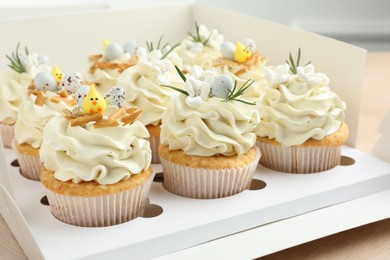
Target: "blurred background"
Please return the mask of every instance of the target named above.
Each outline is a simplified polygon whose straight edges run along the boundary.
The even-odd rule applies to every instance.
[[[182,1],[166,0],[72,0],[0,0],[0,20],[9,19],[17,19],[25,17],[81,12],[113,8],[125,8],[135,6],[146,6],[181,2],[195,2],[204,3],[240,12],[284,24],[293,27],[320,34],[359,46],[370,51],[390,51],[390,0],[329,0],[325,1],[313,0],[297,0],[293,1],[277,0],[242,0],[238,1],[226,0],[198,0],[194,1],[186,0]]]

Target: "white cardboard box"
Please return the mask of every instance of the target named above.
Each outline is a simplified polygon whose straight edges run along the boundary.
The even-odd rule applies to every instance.
[[[20,176],[17,168],[10,166],[10,162],[15,158],[11,150],[5,150],[6,159],[0,155],[0,212],[30,259],[71,259],[75,258],[100,259],[125,257],[138,259],[156,257],[193,247],[189,251],[226,241],[248,234],[261,233],[269,227],[287,225],[295,220],[304,225],[297,215],[308,216],[350,203],[359,198],[390,189],[390,164],[386,163],[355,150],[360,97],[366,52],[359,48],[327,38],[244,15],[199,4],[179,4],[174,6],[153,7],[58,16],[0,22],[0,32],[5,52],[13,49],[17,40],[37,52],[45,52],[65,71],[72,69],[81,71],[86,68],[88,55],[100,52],[101,43],[104,38],[123,43],[130,39],[156,41],[163,33],[166,40],[174,44],[186,35],[186,31],[193,31],[194,20],[220,30],[228,41],[252,37],[261,53],[269,58],[269,64],[283,63],[290,51],[294,52],[300,47],[303,51],[303,61],[312,61],[318,71],[326,73],[331,79],[332,89],[346,101],[348,107],[346,115],[351,134],[343,152],[346,163],[352,157],[355,163],[348,166],[339,166],[327,172],[307,175],[295,175],[275,172],[259,166],[254,178],[266,182],[266,187],[260,190],[244,192],[235,196],[214,200],[198,200],[179,197],[167,192],[160,183],[153,183],[149,198],[151,203],[163,208],[163,214],[152,218],[139,218],[118,226],[99,228],[84,228],[71,226],[60,222],[51,215],[48,207],[41,204],[40,200],[45,194],[40,183],[27,180]],[[284,244],[273,243],[270,250],[257,251],[258,256],[331,233],[322,230],[322,232],[301,234]],[[330,232],[336,232],[373,221],[384,216],[383,212],[349,225],[342,225],[336,228],[330,228]]]

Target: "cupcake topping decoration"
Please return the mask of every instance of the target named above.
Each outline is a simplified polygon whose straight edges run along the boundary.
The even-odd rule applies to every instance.
[[[57,85],[59,85],[63,77],[63,73],[61,71],[56,64],[55,66],[54,64],[53,72],[52,70],[52,75],[56,81],[57,83]]]
[[[35,75],[33,80],[28,88],[28,93],[37,96],[35,103],[35,105],[42,106],[45,102],[46,97],[45,92],[47,91],[56,92],[57,95],[50,97],[50,101],[57,104],[61,101],[65,101],[68,105],[73,106],[75,105],[75,99],[68,100],[69,95],[67,90],[58,86],[56,80],[53,75],[48,72],[40,72]]]
[[[113,87],[107,92],[104,98],[107,104],[107,105],[111,105],[119,107],[123,107],[125,104],[125,91],[123,88],[117,87]]]
[[[25,49],[25,54],[20,53],[19,50],[20,43],[18,43],[16,47],[16,51],[11,53],[11,55],[6,55],[6,57],[9,61],[10,63],[8,65],[11,69],[19,73],[29,73],[34,76],[37,72],[41,71],[39,67],[43,65],[48,65],[49,61],[49,59],[46,55],[42,55],[35,53],[29,53],[29,52],[26,46]]]
[[[94,85],[91,85],[87,94],[82,104],[82,108],[85,113],[94,114],[92,113],[104,112],[106,109],[106,103],[104,99],[95,88]]]
[[[38,72],[34,78],[34,82],[36,89],[43,91],[53,91],[53,92],[57,90],[57,83],[54,77],[48,72]]]
[[[200,25],[199,26],[197,22],[195,22],[195,34],[188,32],[189,38],[192,42],[201,44],[204,46],[209,46],[213,48],[218,49],[219,47],[222,43],[224,39],[222,35],[215,29],[209,30],[206,26],[202,24]]]
[[[237,41],[236,45],[236,49],[234,53],[234,60],[241,63],[248,61],[251,58],[252,54],[249,48],[245,46],[239,41]]]
[[[112,127],[123,126],[134,123],[143,111],[134,106],[130,108],[125,109],[124,107],[119,108],[110,115],[104,118],[103,113],[99,112],[90,114],[88,113],[75,113],[66,109],[64,110],[65,118],[69,120],[72,127],[80,126],[82,127],[94,121],[93,126],[96,128],[105,128]]]
[[[103,54],[92,55],[88,57],[91,64],[89,70],[90,73],[94,73],[98,69],[103,69],[101,70],[107,69],[118,70],[119,73],[122,73],[126,69],[134,65],[138,62],[138,58],[127,50],[127,52],[124,48],[126,45],[122,48],[118,43],[112,42],[110,43],[108,40],[104,39],[103,44]]]
[[[16,51],[11,53],[11,57],[7,55],[6,56],[7,59],[9,60],[10,64],[8,64],[9,67],[15,71],[19,73],[22,73],[27,72],[27,71],[23,63],[22,64],[21,56],[19,53],[19,49],[20,43],[18,43],[16,47]],[[25,47],[25,55],[28,56],[29,54],[27,47]]]
[[[137,52],[138,46],[139,48],[139,43],[136,41],[130,41],[126,42],[123,46],[123,50],[125,53],[129,53],[131,56],[135,56]]]
[[[84,85],[80,87],[79,88],[75,94],[76,101],[79,108],[82,108],[83,103],[85,98],[87,95],[89,91],[90,87],[89,85]]]
[[[104,51],[104,55],[103,56],[106,61],[109,61],[120,60],[124,54],[123,48],[118,43],[112,42],[107,45]]]
[[[159,40],[156,46],[156,48],[154,48],[154,46],[153,42],[150,42],[146,41],[147,51],[148,49],[149,53],[153,52],[155,50],[159,50],[162,54],[163,55],[159,58],[162,59],[164,59],[168,57],[169,53],[170,55],[171,53],[174,55],[176,53],[172,53],[172,52],[174,49],[180,45],[180,43],[175,44],[171,47],[169,43],[164,43],[166,44],[162,45],[162,40],[164,36],[165,35],[162,35]]]
[[[223,102],[232,101],[236,101],[250,105],[255,105],[255,103],[246,101],[238,98],[255,82],[251,80],[247,80],[240,88],[237,88],[237,81],[233,82],[232,78],[226,74],[222,74],[216,77],[214,71],[203,71],[201,67],[194,65],[191,69],[191,74],[186,77],[180,69],[176,65],[175,68],[185,83],[185,90],[167,85],[162,85],[162,86],[171,88],[187,96],[185,101],[188,106],[193,107],[197,107],[199,106],[210,97],[214,97],[221,98]]]
[[[285,62],[289,65],[291,73],[293,74],[297,74],[297,68],[300,66],[301,50],[299,47],[296,61],[292,58],[291,51],[289,54],[289,59]],[[310,61],[305,64],[307,65],[311,63],[311,61]]]
[[[66,73],[62,79],[59,85],[60,87],[65,89],[69,94],[75,94],[78,89],[83,85],[83,80],[81,74],[77,72],[73,71]]]
[[[238,76],[248,71],[250,67],[264,60],[265,58],[260,56],[260,52],[257,51],[255,42],[251,38],[247,38],[242,41],[237,41],[235,45],[232,42],[228,41],[223,42],[220,48],[220,53],[221,51],[222,58],[218,59],[214,64],[214,67],[227,66],[235,70],[234,74]]]

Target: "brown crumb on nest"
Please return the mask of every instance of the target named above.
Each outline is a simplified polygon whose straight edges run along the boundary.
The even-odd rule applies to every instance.
[[[120,63],[114,62],[100,61],[100,59],[104,56],[101,54],[97,54],[99,55],[95,55],[89,56],[89,61],[92,63],[89,69],[89,73],[93,73],[98,69],[117,69],[119,73],[121,73],[126,69],[130,67],[135,65],[138,61],[138,57],[136,56],[132,56],[128,62]]]
[[[85,125],[90,122],[96,122],[92,125],[96,128],[100,128],[115,127],[120,125],[124,125],[131,124],[136,120],[143,111],[144,110],[138,110],[137,106],[127,109],[122,107],[113,112],[107,119],[103,118],[103,113],[100,112],[91,114],[81,114],[78,108],[71,110],[73,111],[66,110],[68,109],[63,110],[66,119],[70,121],[72,127],[77,126],[81,126]]]

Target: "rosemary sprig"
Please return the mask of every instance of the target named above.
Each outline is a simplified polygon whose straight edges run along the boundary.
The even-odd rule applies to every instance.
[[[175,65],[175,68],[179,75],[182,79],[185,83],[186,82],[186,78],[184,74],[180,69],[179,67]]]
[[[169,43],[164,44],[160,50],[161,43],[162,45],[162,40],[164,36],[165,35],[161,35],[161,36],[158,41],[156,48],[162,52],[163,52],[164,49],[169,46]],[[178,43],[174,45],[159,59],[165,59],[174,49],[180,45],[180,43]],[[149,52],[155,50],[153,42],[150,42],[146,41],[146,45]]]
[[[161,85],[161,86],[170,88],[179,92],[187,96],[189,96],[189,93],[188,92],[184,90],[173,86],[165,85]]]
[[[18,42],[15,53],[13,52],[11,53],[11,57],[7,55],[5,55],[8,60],[9,60],[10,64],[8,64],[9,67],[15,71],[19,73],[23,73],[27,71],[20,59],[19,50],[20,42]],[[27,56],[29,53],[27,47],[25,47],[25,52]]]
[[[289,59],[285,62],[290,66],[290,70],[293,74],[297,74],[297,68],[300,64],[301,52],[301,48],[299,48],[297,58],[295,63],[294,59],[293,59],[290,51],[289,55]],[[311,61],[309,61],[305,66],[311,63]]]
[[[165,59],[174,49],[180,45],[180,43],[178,43],[174,45],[161,57],[161,59]],[[167,44],[160,50],[162,50],[167,46],[169,45]]]
[[[187,32],[190,37],[191,37],[193,42],[199,42],[203,44],[204,45],[206,45],[211,37],[211,32],[208,38],[204,41],[202,41],[202,40],[199,33],[199,26],[195,20],[195,29],[196,33],[195,35],[189,32]]]
[[[244,92],[255,82],[252,80],[247,80],[236,92],[237,86],[237,79],[234,84],[233,88],[228,95],[224,100],[222,100],[223,102],[232,101],[236,101],[250,105],[256,105],[254,104],[256,103],[247,101],[240,99],[237,98],[245,93]]]
[[[188,92],[184,90],[173,86],[165,85],[161,85],[161,86],[170,88],[179,92],[185,95],[189,96],[189,93]],[[184,74],[180,69],[179,67],[175,65],[175,68],[179,75],[182,79],[185,83],[187,79],[186,78]]]

